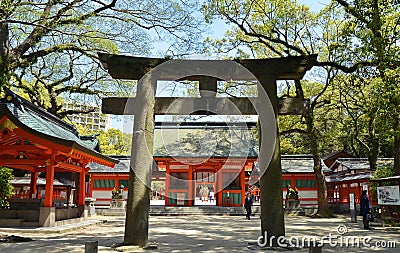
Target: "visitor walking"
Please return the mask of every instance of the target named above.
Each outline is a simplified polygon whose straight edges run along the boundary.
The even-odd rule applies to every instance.
[[[248,192],[246,197],[245,200],[244,206],[246,210],[246,217],[249,221],[251,219],[250,216],[251,216],[251,212],[252,212],[251,208],[253,204],[252,194],[249,192]]]
[[[364,229],[370,229],[369,224],[369,217],[370,207],[369,198],[367,192],[367,190],[363,190],[360,199],[360,215],[364,216],[363,217],[363,221]]]

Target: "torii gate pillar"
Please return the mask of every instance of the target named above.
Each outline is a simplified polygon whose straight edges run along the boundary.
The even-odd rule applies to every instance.
[[[277,129],[278,114],[305,114],[307,101],[295,99],[278,100],[276,80],[300,80],[309,69],[315,64],[317,55],[302,57],[292,57],[268,59],[238,60],[237,62],[251,72],[261,84],[267,94],[272,105],[275,117],[271,119],[260,118],[261,124],[276,124],[275,140],[271,160],[264,159],[263,153],[266,149],[268,134],[261,129],[260,134],[260,170],[262,175],[260,179],[261,229],[261,235],[265,236],[269,246],[277,246],[277,237],[285,235],[282,189],[282,181],[278,127]],[[154,84],[146,83],[146,85],[137,85],[137,96],[148,95],[148,104],[133,103],[129,106],[136,109],[131,112],[124,110],[127,98],[109,98],[103,99],[102,113],[121,114],[135,114],[135,131],[144,130],[151,134],[144,138],[140,136],[134,136],[133,142],[137,141],[135,148],[146,146],[151,154],[145,159],[133,158],[134,163],[130,167],[141,168],[137,173],[144,175],[146,183],[140,182],[135,173],[131,168],[127,211],[127,218],[124,243],[128,245],[146,246],[148,238],[148,220],[150,204],[149,193],[149,188],[151,177],[152,151],[152,144],[149,138],[153,136],[154,124],[153,114],[179,114],[179,111],[166,111],[167,106],[174,102],[177,98],[155,98]],[[140,80],[149,70],[168,60],[153,58],[143,58],[127,56],[104,54],[99,54],[102,63],[112,77],[118,79]],[[255,114],[255,110],[247,98],[230,99],[240,110],[242,114]],[[225,102],[224,98],[207,97],[207,106],[217,107]],[[215,88],[210,85],[200,85],[201,88],[215,92]],[[189,104],[196,108],[198,100],[192,99]],[[168,72],[159,80],[168,80]],[[144,107],[145,109],[138,115],[138,107]],[[209,80],[202,75],[199,80]],[[146,207],[139,208],[142,204]],[[191,73],[187,73],[189,78]]]

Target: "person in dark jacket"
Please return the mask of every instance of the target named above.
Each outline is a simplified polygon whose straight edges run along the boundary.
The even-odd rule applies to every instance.
[[[363,190],[360,199],[360,215],[364,216],[363,217],[363,221],[364,229],[370,229],[369,224],[369,218],[368,216],[370,211],[370,207],[369,198],[367,192],[367,190]]]
[[[251,208],[253,204],[253,201],[252,196],[250,192],[248,192],[246,197],[245,200],[244,206],[246,210],[246,217],[249,221],[251,219],[250,216],[251,216],[251,212],[252,212]]]

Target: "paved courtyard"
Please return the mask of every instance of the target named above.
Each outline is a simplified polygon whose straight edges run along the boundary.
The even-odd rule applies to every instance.
[[[146,252],[260,252],[271,251],[271,249],[259,248],[256,242],[260,234],[260,217],[255,217],[250,221],[241,216],[156,216],[150,218],[150,227],[149,242],[154,242],[158,245],[158,249],[152,250],[146,250]],[[124,217],[112,217],[98,216],[90,220],[93,225],[85,226],[69,226],[60,228],[42,229],[10,229],[0,228],[0,237],[15,235],[32,238],[32,242],[12,243],[0,243],[0,253],[62,252],[81,253],[85,251],[85,242],[94,240],[99,242],[99,252],[116,252],[111,247],[122,242],[124,233]],[[306,236],[320,238],[324,236],[339,236],[337,228],[348,231],[336,239],[337,246],[332,245],[326,240],[322,252],[399,252],[400,246],[400,229],[385,229],[376,225],[374,229],[369,231],[361,229],[361,221],[357,224],[351,223],[348,217],[342,216],[332,219],[319,219],[295,216],[285,217],[286,229],[286,238],[293,242],[300,241]],[[353,236],[360,237],[360,247],[346,247],[344,242]],[[392,248],[381,248],[373,247],[377,244],[391,244],[394,240],[396,245],[390,245]],[[372,246],[363,246],[362,239],[368,236],[372,239],[368,243]],[[308,252],[308,248],[298,248],[291,252]],[[288,251],[287,249],[279,248],[274,251]],[[355,245],[349,240],[349,246]],[[340,238],[342,239],[342,247],[340,247]]]

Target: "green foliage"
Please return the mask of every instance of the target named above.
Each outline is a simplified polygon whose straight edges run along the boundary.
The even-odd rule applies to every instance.
[[[274,56],[307,55],[318,52],[318,66],[325,67],[315,74],[315,78],[323,81],[311,83],[303,81],[301,85],[306,98],[311,98],[312,117],[308,122],[303,117],[280,117],[279,128],[284,134],[281,138],[281,146],[283,153],[303,152],[309,150],[306,132],[318,138],[319,152],[326,153],[330,150],[348,149],[357,156],[369,157],[372,162],[378,156],[386,157],[394,154],[393,141],[400,138],[400,118],[399,61],[400,49],[397,44],[399,37],[400,6],[392,1],[365,0],[361,1],[332,1],[318,12],[313,12],[305,5],[300,4],[296,1],[274,1],[248,0],[244,1],[228,0],[215,0],[203,8],[207,20],[211,23],[215,16],[225,19],[232,27],[223,38],[208,41],[215,53],[226,55],[236,51],[237,57],[244,57],[240,52],[244,50],[248,53],[246,57],[264,58]],[[289,89],[281,91],[284,96],[296,96],[292,85]],[[313,121],[312,125],[306,125]]]
[[[0,207],[8,206],[8,200],[13,194],[13,187],[10,180],[14,178],[12,174],[12,169],[7,168],[3,167],[0,167]]]
[[[371,179],[376,179],[383,178],[387,177],[394,176],[395,172],[394,171],[394,167],[392,166],[383,166],[381,167],[376,167],[378,168],[374,171]],[[370,187],[373,198],[377,199],[377,188],[379,185],[378,183],[372,181]],[[394,183],[386,182],[381,182],[380,185],[383,185],[381,186],[387,185],[391,185]]]
[[[132,134],[123,133],[121,130],[112,128],[106,130],[106,131],[102,130],[98,133],[90,130],[86,127],[74,123],[78,131],[81,136],[90,135],[96,135],[100,145],[100,149],[103,154],[110,155],[130,155],[131,153]]]
[[[63,110],[63,100],[82,101],[92,102],[102,97],[121,93],[132,94],[136,82],[114,80],[102,69],[98,56],[99,52],[115,54],[148,55],[153,41],[151,34],[156,34],[155,40],[162,40],[164,44],[171,44],[157,54],[175,54],[192,52],[198,49],[192,46],[197,42],[202,28],[199,18],[195,18],[192,14],[196,7],[195,3],[174,0],[116,1],[72,1],[62,0],[60,1],[1,1],[0,58],[0,88],[5,85],[18,92],[35,104],[60,117],[76,112]],[[147,31],[152,29],[153,33]]]
[[[377,179],[387,177],[393,176],[394,174],[393,166],[381,166],[383,167],[378,167],[376,171],[374,171],[372,178],[373,179]]]
[[[271,57],[300,54],[306,54],[316,52],[317,48],[314,47],[314,39],[310,39],[311,34],[316,35],[314,29],[318,24],[317,16],[311,12],[308,6],[299,4],[295,1],[282,1],[274,0],[270,1],[258,0],[247,0],[243,1],[231,0],[213,0],[207,5],[203,7],[203,12],[207,21],[211,22],[214,16],[218,16],[235,26],[221,39],[216,39],[211,46],[216,53],[223,54],[230,53],[235,50],[238,58],[249,56],[249,53],[245,54],[242,47],[247,47],[250,52],[257,57]]]
[[[111,128],[106,131],[101,131],[99,136],[100,148],[103,154],[114,155],[130,155],[131,146],[132,138],[132,134],[130,134],[122,133],[119,129],[115,129]]]

